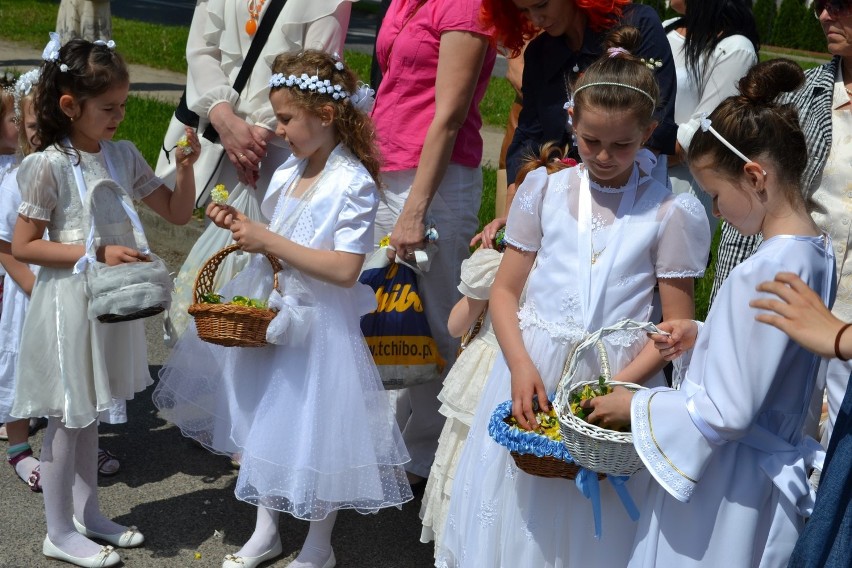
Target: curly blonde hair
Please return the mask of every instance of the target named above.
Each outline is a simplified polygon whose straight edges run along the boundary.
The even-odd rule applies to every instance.
[[[370,117],[352,104],[350,98],[335,99],[328,94],[308,89],[292,88],[281,86],[271,86],[270,93],[283,88],[288,88],[294,104],[317,116],[321,116],[322,109],[327,106],[331,106],[335,109],[333,123],[340,141],[360,160],[375,181],[377,186],[381,188],[380,179],[381,156],[376,143],[374,126]],[[354,93],[358,87],[358,82],[354,73],[333,56],[318,50],[308,50],[294,54],[286,53],[277,56],[272,65],[272,74],[280,73],[286,76],[314,75],[330,81],[332,85],[339,85],[348,93]]]

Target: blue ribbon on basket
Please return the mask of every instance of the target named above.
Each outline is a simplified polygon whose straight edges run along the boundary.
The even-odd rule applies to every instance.
[[[595,528],[595,538],[600,540],[602,532],[600,489],[597,473],[585,468],[580,468],[575,480],[576,487],[585,497],[591,501],[593,512]],[[625,484],[629,476],[608,476],[607,478],[619,497],[629,517],[636,522],[639,518],[639,511],[631,497]]]

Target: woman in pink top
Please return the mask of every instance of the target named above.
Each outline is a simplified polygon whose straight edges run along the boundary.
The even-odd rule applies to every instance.
[[[481,121],[479,109],[497,54],[491,43],[491,31],[483,26],[479,17],[481,0],[392,0],[377,37],[376,54],[383,76],[373,114],[383,158],[384,201],[380,206],[376,222],[376,242],[390,232],[391,249],[403,260],[414,263],[414,251],[423,247],[426,218],[434,222],[439,235],[438,250],[428,271],[419,276],[418,282],[430,328],[448,368],[454,362],[457,343],[446,330],[450,310],[460,297],[457,287],[461,263],[469,254],[468,243],[477,230],[482,181],[480,165],[482,156]],[[403,435],[412,459],[407,468],[412,484],[421,481],[428,475],[444,419],[438,412],[440,380],[407,389],[398,398],[397,417],[403,427]]]

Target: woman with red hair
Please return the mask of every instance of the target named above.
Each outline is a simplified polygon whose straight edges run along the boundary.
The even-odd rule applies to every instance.
[[[485,24],[493,27],[496,41],[513,55],[519,53],[525,41],[531,40],[524,54],[524,69],[522,85],[523,108],[506,158],[507,178],[512,183],[526,155],[537,155],[539,146],[548,142],[573,146],[571,125],[568,120],[567,107],[572,97],[573,85],[586,68],[603,53],[602,43],[608,32],[622,25],[629,25],[638,29],[642,38],[640,47],[634,55],[644,59],[654,68],[661,92],[661,105],[654,114],[659,125],[645,144],[659,157],[653,176],[662,183],[668,185],[665,154],[673,154],[677,130],[674,120],[676,77],[670,46],[656,11],[645,5],[633,4],[627,0],[482,0],[482,14]],[[490,247],[496,231],[505,224],[505,216],[485,226],[481,235],[483,246]],[[516,188],[513,183],[508,188],[506,210],[507,214]],[[576,150],[572,149],[568,154],[577,160]]]

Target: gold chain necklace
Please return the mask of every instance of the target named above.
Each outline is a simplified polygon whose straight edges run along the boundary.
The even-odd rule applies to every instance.
[[[252,36],[256,33],[258,26],[258,21],[265,2],[265,0],[248,0],[248,8],[249,18],[246,22],[245,29],[248,35]]]

